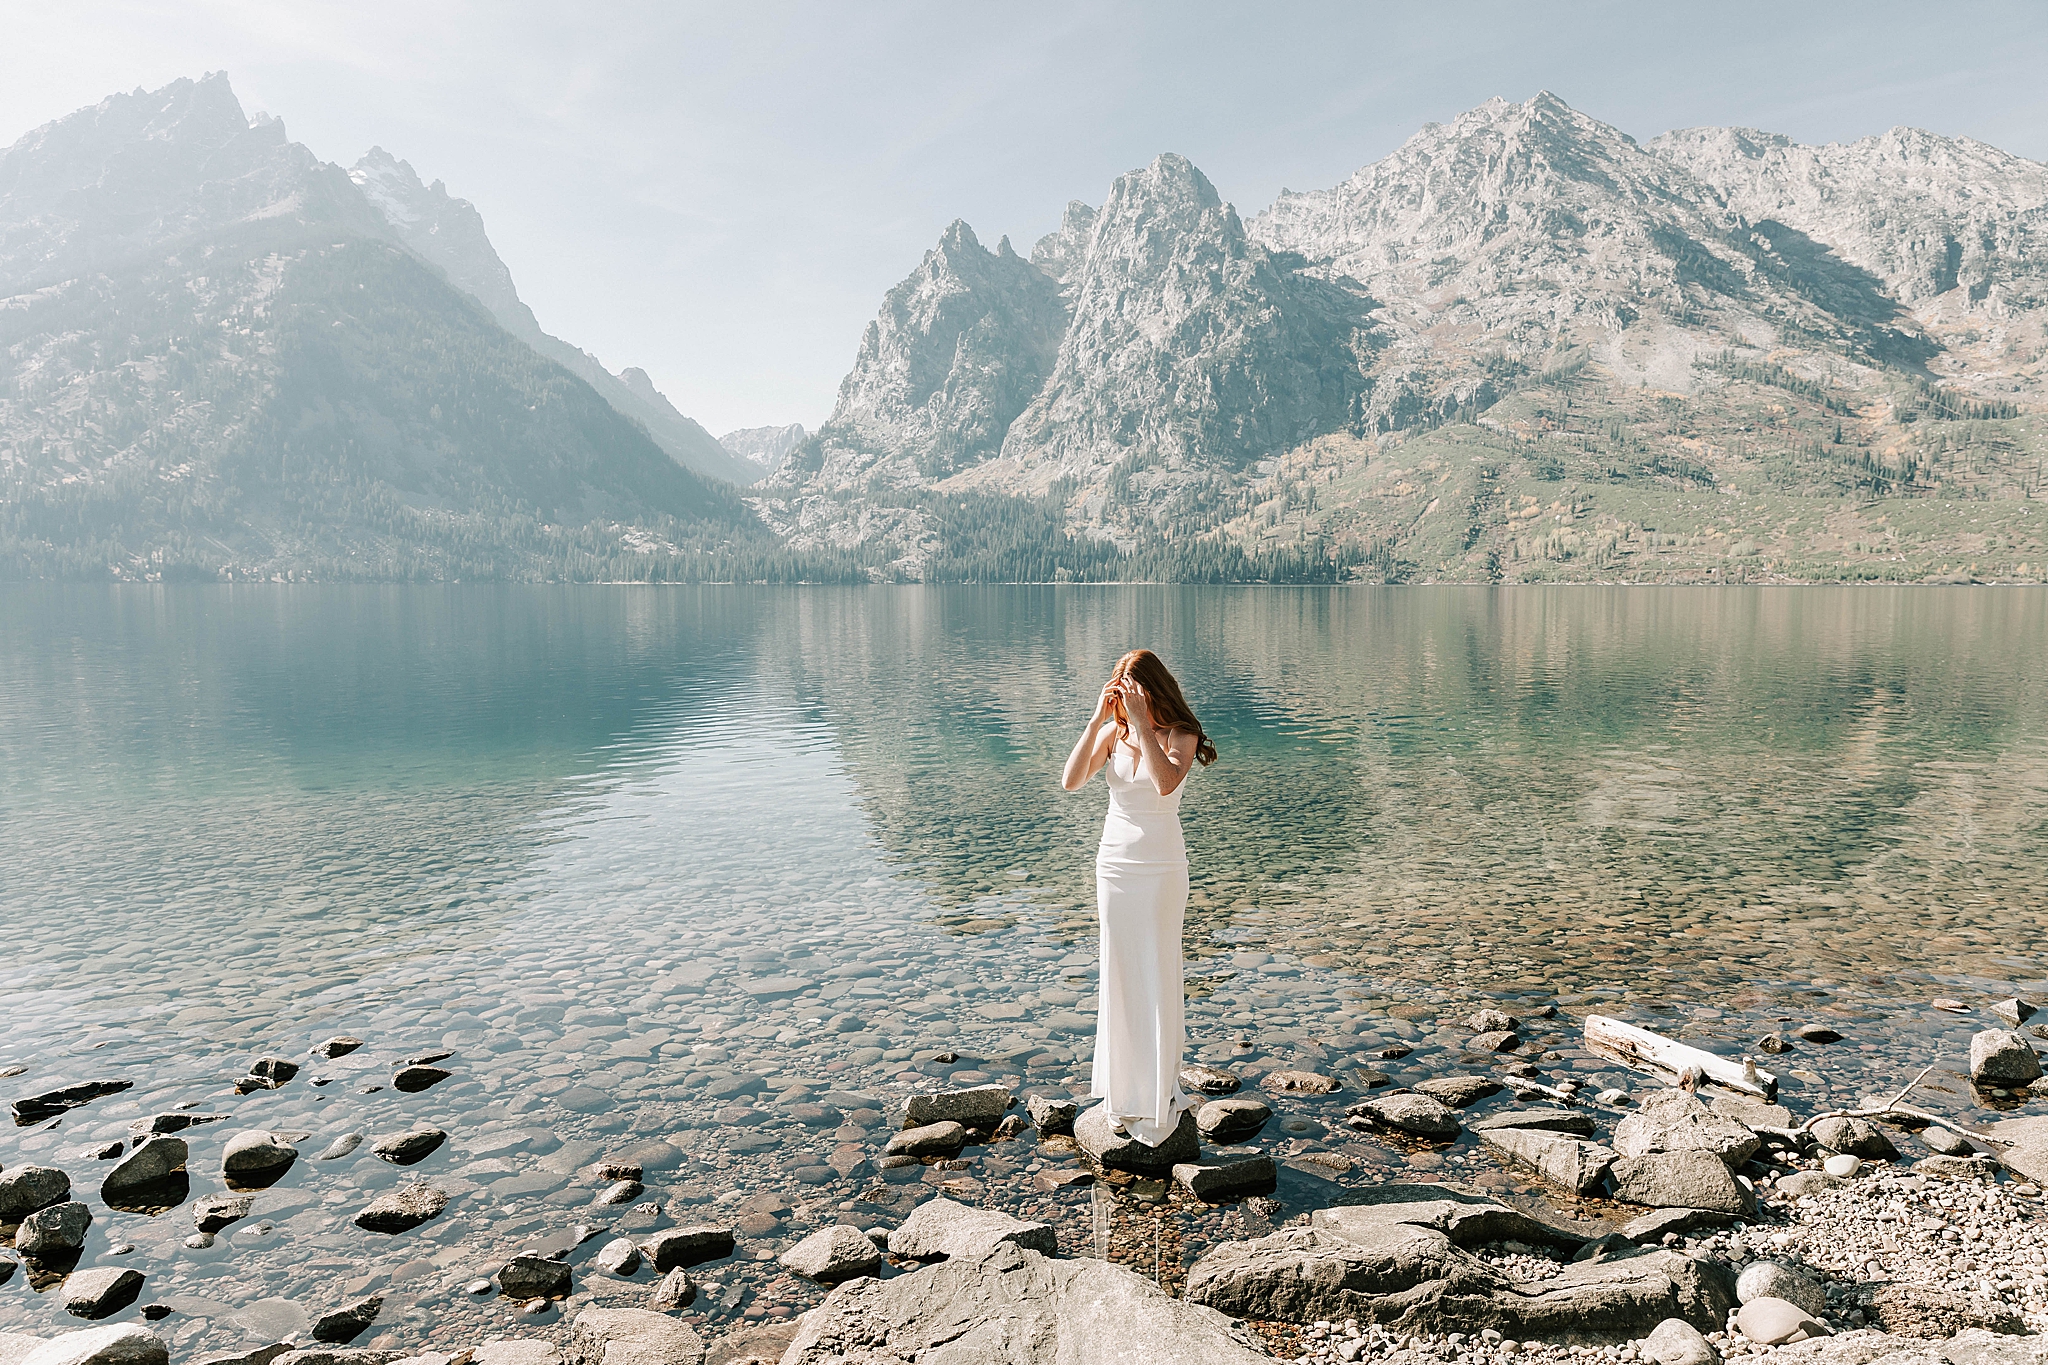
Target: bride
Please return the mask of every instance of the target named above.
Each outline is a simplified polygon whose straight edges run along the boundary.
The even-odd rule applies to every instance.
[[[1183,1112],[1193,1106],[1177,1081],[1184,1042],[1182,924],[1188,893],[1188,869],[1178,811],[1182,785],[1194,766],[1212,764],[1218,756],[1171,673],[1152,651],[1139,649],[1120,658],[1065,766],[1061,785],[1070,792],[1080,789],[1105,766],[1111,799],[1096,861],[1102,980],[1090,1096],[1104,1100],[1106,1116],[1117,1133],[1156,1147],[1174,1134]]]

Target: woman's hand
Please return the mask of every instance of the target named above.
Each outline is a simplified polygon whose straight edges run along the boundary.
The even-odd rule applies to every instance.
[[[1108,719],[1113,714],[1115,703],[1121,696],[1120,683],[1113,679],[1105,684],[1098,699],[1093,718],[1095,723],[1100,723]]]
[[[1141,733],[1151,731],[1154,727],[1149,699],[1142,686],[1133,679],[1127,677],[1123,682],[1123,700],[1132,728]]]

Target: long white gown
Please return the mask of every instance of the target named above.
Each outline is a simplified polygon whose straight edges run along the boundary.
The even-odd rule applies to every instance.
[[[1181,1112],[1192,1106],[1178,1082],[1185,1037],[1182,932],[1188,889],[1188,868],[1178,809],[1185,782],[1163,798],[1139,769],[1139,758],[1121,741],[1114,747],[1106,767],[1110,801],[1097,860],[1101,974],[1091,1096],[1105,1100],[1109,1116],[1146,1145],[1157,1146],[1174,1132]]]

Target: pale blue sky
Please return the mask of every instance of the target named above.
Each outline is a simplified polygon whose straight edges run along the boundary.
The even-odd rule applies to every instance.
[[[271,111],[321,156],[346,164],[377,143],[476,203],[541,324],[617,367],[634,363],[710,429],[824,419],[868,317],[956,215],[991,244],[1005,232],[1023,252],[1073,197],[1099,203],[1111,179],[1166,149],[1187,154],[1247,216],[1286,188],[1323,188],[1395,148],[1426,121],[1443,121],[1495,94],[1520,101],[1542,88],[1642,139],[1683,125],[1747,124],[1814,141],[1847,140],[1907,123],[2048,160],[2048,6],[2042,3],[1386,4],[741,5],[241,0],[123,3],[118,0],[0,0],[0,143],[111,92],[226,68],[246,107]]]

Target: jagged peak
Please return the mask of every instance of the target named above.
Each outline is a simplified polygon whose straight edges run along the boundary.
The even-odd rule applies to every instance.
[[[955,218],[942,234],[937,247],[943,253],[966,250],[982,251],[979,241],[971,226],[963,219]]]
[[[1000,258],[1015,258],[1016,254],[1008,236],[1005,234],[999,238],[995,253]]]

